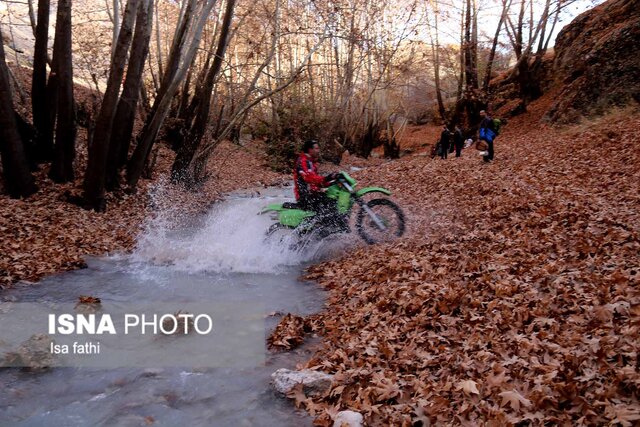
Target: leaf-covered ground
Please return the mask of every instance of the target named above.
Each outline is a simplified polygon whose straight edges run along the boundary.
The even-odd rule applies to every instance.
[[[223,142],[210,158],[207,170],[211,176],[199,192],[190,192],[166,182],[175,154],[162,143],[153,148],[158,150],[152,180],[142,179],[136,194],[128,195],[121,192],[107,195],[107,212],[103,214],[85,210],[69,201],[81,195],[82,183],[87,161],[87,133],[85,128],[79,126],[74,166],[77,181],[66,184],[54,184],[47,176],[49,165],[44,165],[34,174],[40,191],[24,200],[10,199],[5,193],[0,172],[0,290],[20,281],[34,282],[46,275],[85,266],[83,257],[87,255],[100,255],[117,251],[129,251],[134,247],[136,237],[145,219],[154,211],[166,205],[178,205],[186,217],[202,212],[225,193],[233,190],[279,184],[289,177],[267,170],[264,149],[258,141],[245,147]],[[15,107],[26,120],[31,120],[30,96],[31,69],[10,66],[27,97],[15,97]],[[80,110],[89,115],[97,114],[100,99],[95,92],[77,84],[74,88],[75,100]],[[135,124],[135,132],[141,131],[143,123],[139,117]]]
[[[84,255],[100,255],[111,252],[131,250],[135,244],[135,239],[144,220],[161,202],[165,204],[179,204],[185,213],[199,213],[226,192],[242,188],[260,187],[279,183],[288,178],[264,168],[265,159],[257,145],[245,148],[224,142],[211,158],[208,171],[212,174],[201,192],[189,192],[165,182],[174,154],[164,146],[160,147],[153,180],[144,180],[137,194],[129,195],[122,193],[109,196],[107,212],[103,214],[85,210],[68,201],[68,194],[81,195],[82,180],[62,185],[54,183],[46,177],[47,166],[36,174],[40,191],[25,200],[11,199],[0,193],[0,290],[20,280],[36,281],[45,275],[84,266]],[[86,149],[79,149],[77,162],[76,175],[82,177],[86,160]],[[162,185],[163,201],[151,196],[158,185]]]
[[[359,248],[340,259],[310,268],[309,276],[331,291],[326,310],[312,318],[313,328],[324,336],[324,344],[307,366],[337,375],[333,390],[319,398],[296,397],[297,404],[308,408],[319,425],[330,425],[336,410],[350,409],[362,412],[368,425],[639,425],[640,360],[640,135],[640,113],[626,110],[587,124],[558,130],[539,123],[550,98],[532,105],[528,114],[511,120],[496,143],[496,162],[486,165],[472,148],[464,151],[461,159],[442,160],[416,155],[358,172],[359,181],[388,186],[409,217],[410,236],[393,244]]]

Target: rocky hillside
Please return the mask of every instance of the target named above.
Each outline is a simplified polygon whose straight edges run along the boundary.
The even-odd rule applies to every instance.
[[[574,122],[581,116],[600,115],[613,106],[619,106],[640,101],[640,22],[640,0],[610,0],[580,15],[559,34],[556,42],[553,69],[556,84],[563,87],[546,116],[555,122]]]

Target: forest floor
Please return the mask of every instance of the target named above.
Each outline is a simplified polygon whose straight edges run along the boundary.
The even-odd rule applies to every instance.
[[[209,160],[208,172],[212,175],[199,192],[191,192],[169,183],[168,177],[174,155],[170,149],[163,145],[159,145],[158,157],[152,180],[141,180],[137,194],[116,193],[108,195],[107,212],[102,213],[86,210],[68,201],[70,195],[81,195],[82,179],[66,184],[54,184],[47,176],[48,166],[35,173],[40,190],[25,200],[10,199],[5,195],[0,195],[0,245],[3,249],[0,255],[0,288],[7,287],[18,281],[35,282],[45,275],[85,266],[83,257],[87,255],[100,255],[116,252],[125,252],[133,249],[138,234],[145,221],[160,204],[175,204],[180,206],[185,217],[202,212],[226,193],[237,189],[262,187],[281,184],[290,177],[267,170],[262,150],[257,143],[244,147],[223,142]],[[76,176],[83,177],[86,161],[86,143],[79,143],[85,150],[79,150],[76,164]],[[162,197],[153,197],[157,190],[162,192]]]
[[[281,184],[289,180],[289,176],[277,173],[268,168],[263,145],[258,140],[242,146],[224,142],[215,150],[206,167],[210,177],[200,189],[192,192],[169,183],[168,177],[175,154],[163,143],[156,144],[157,156],[151,179],[141,179],[136,194],[127,194],[122,191],[107,194],[107,213],[99,213],[86,210],[69,201],[82,194],[82,182],[87,162],[87,129],[78,125],[76,156],[74,163],[76,181],[65,184],[56,184],[47,177],[49,166],[42,166],[34,173],[39,189],[37,193],[23,200],[10,199],[4,192],[0,181],[0,291],[19,281],[28,283],[36,281],[46,275],[83,267],[85,255],[102,255],[115,252],[127,252],[134,248],[137,236],[146,219],[164,205],[179,205],[186,219],[202,212],[226,193],[239,189],[264,187]],[[16,108],[26,119],[31,120],[30,95],[31,69],[10,66],[22,89],[16,95]],[[95,115],[100,101],[96,92],[76,83],[74,93],[79,112],[79,123],[87,115]],[[139,118],[135,124],[134,132],[138,132],[143,124]],[[153,197],[161,192],[162,196]]]
[[[324,396],[308,397],[298,391],[291,396],[314,416],[318,425],[330,425],[336,411],[350,409],[364,413],[367,425],[507,425],[523,422],[535,425],[635,425],[640,419],[640,358],[640,135],[640,112],[627,109],[578,125],[556,129],[540,122],[552,99],[550,95],[531,105],[527,114],[511,119],[496,142],[496,160],[486,165],[474,148],[464,150],[462,158],[431,159],[425,151],[353,173],[361,184],[374,183],[390,189],[408,217],[408,236],[395,243],[359,248],[339,259],[311,267],[307,276],[330,291],[325,311],[306,320],[306,326],[323,337],[323,345],[305,367],[321,370],[335,375],[335,384]],[[296,317],[287,316],[275,333],[288,333],[280,341],[305,332],[298,327],[284,323]],[[421,131],[433,138],[434,127]]]
[[[326,395],[312,398],[296,393],[296,401],[327,426],[336,410],[351,409],[362,412],[370,425],[477,424],[490,421],[497,425],[530,421],[534,424],[631,424],[640,419],[638,353],[640,342],[640,172],[640,113],[628,109],[572,127],[552,128],[539,120],[552,102],[548,96],[531,105],[528,113],[511,120],[496,142],[496,162],[485,165],[474,149],[466,149],[461,158],[431,159],[428,154],[440,131],[434,126],[407,128],[400,146],[413,152],[397,161],[346,159],[341,168],[367,167],[352,173],[361,185],[374,184],[389,187],[408,217],[408,235],[397,243],[358,248],[339,259],[309,268],[308,276],[331,291],[325,311],[308,319],[316,332],[323,334],[324,344],[307,366],[335,374],[336,384]],[[106,214],[84,210],[66,200],[80,191],[81,180],[63,185],[51,183],[44,170],[37,172],[39,192],[23,201],[0,197],[0,288],[20,280],[35,281],[45,275],[83,266],[83,256],[131,250],[143,221],[158,207],[153,189],[161,187],[167,199],[197,213],[230,190],[279,184],[291,177],[269,171],[259,145],[245,147],[223,144],[212,157],[208,169],[212,176],[200,193],[188,193],[165,182],[172,158],[170,150],[161,145],[153,180],[144,180],[136,195],[111,195]],[[77,176],[83,176],[87,148],[78,151]]]
[[[142,179],[136,194],[126,194],[121,191],[107,195],[107,213],[99,213],[86,210],[70,202],[70,196],[80,196],[87,159],[87,129],[78,126],[76,158],[74,164],[76,181],[65,184],[56,184],[47,177],[48,166],[42,166],[35,174],[39,189],[37,193],[23,200],[11,199],[3,193],[0,183],[0,289],[6,288],[19,281],[34,282],[46,275],[85,266],[84,256],[131,251],[144,221],[162,204],[179,204],[186,217],[203,211],[226,193],[237,189],[261,187],[280,184],[289,178],[267,169],[263,146],[258,143],[242,146],[225,143],[221,144],[210,158],[207,168],[210,178],[198,192],[190,192],[169,183],[167,178],[175,155],[165,144],[157,144],[158,153],[152,179]],[[30,69],[11,67],[23,89],[22,96],[18,96],[16,108],[29,120]],[[81,111],[91,111],[99,102],[95,92],[76,84],[75,97]],[[142,122],[136,121],[136,130],[140,129]],[[153,197],[158,191],[162,191],[162,197]]]

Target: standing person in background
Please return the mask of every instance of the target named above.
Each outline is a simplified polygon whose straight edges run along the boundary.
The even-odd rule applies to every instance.
[[[480,113],[482,120],[480,124],[479,139],[487,142],[488,147],[487,154],[483,158],[485,162],[491,162],[494,158],[494,141],[496,134],[494,126],[493,119],[487,114],[485,110],[481,110]]]
[[[453,134],[453,145],[455,146],[456,156],[457,157],[461,157],[461,152],[463,148],[464,143],[464,139],[463,134],[461,130],[458,126],[455,126]]]
[[[449,144],[449,154],[453,154],[455,150],[455,128],[453,123],[449,122],[447,125],[447,129],[448,129],[450,133]]]
[[[443,128],[441,135],[440,142],[440,153],[441,159],[446,159],[449,150],[451,135],[451,133],[448,127],[448,125],[444,125]]]

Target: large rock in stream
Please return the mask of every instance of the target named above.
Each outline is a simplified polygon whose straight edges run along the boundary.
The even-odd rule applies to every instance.
[[[354,411],[347,410],[338,412],[334,420],[333,427],[362,427],[364,420],[363,415],[359,413]]]
[[[286,396],[297,384],[302,384],[304,393],[308,396],[321,395],[329,391],[332,385],[333,380],[333,376],[322,372],[306,369],[298,371],[294,371],[282,368],[274,372],[271,376],[273,385],[276,390]]]

